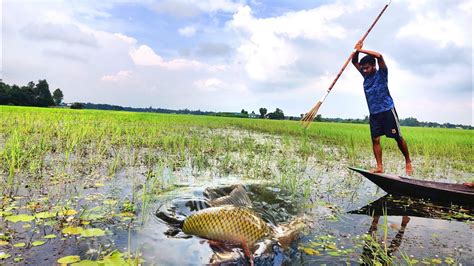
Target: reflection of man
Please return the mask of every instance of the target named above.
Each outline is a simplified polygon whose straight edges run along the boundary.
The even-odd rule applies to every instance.
[[[403,216],[402,219],[401,226],[398,232],[391,242],[389,247],[387,248],[386,255],[390,257],[397,251],[401,244],[402,239],[407,225],[410,220],[409,216]],[[374,261],[385,262],[386,257],[381,255],[377,253],[374,247],[374,243],[367,243],[363,251],[362,258],[365,264],[372,265]],[[378,223],[380,216],[374,216],[368,233],[371,237],[373,241],[377,241],[377,231]]]

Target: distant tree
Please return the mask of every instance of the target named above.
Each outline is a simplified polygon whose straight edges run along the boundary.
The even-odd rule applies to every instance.
[[[119,111],[123,111],[124,108],[121,106],[114,106],[116,105],[112,106],[112,110]]]
[[[0,82],[0,103],[1,105],[5,105],[9,103],[10,97],[10,90],[11,90],[9,85],[2,82]]]
[[[29,83],[28,81],[27,87],[31,89],[32,91],[34,89],[35,85],[36,84],[32,81],[30,81]]]
[[[38,85],[37,83],[33,91],[35,95],[35,105],[43,107],[51,106],[55,105],[53,99],[49,90],[49,86],[46,80],[39,80]]]
[[[369,123],[369,116],[365,115],[367,116],[364,116],[363,123]]]
[[[400,122],[401,125],[408,126],[420,126],[420,122],[415,118],[411,117],[409,117],[405,119],[402,119]]]
[[[247,112],[244,108],[243,110],[242,108],[241,113],[243,117],[248,117],[248,110]]]
[[[322,115],[320,114],[318,114],[314,120],[320,122],[322,121]]]
[[[284,115],[283,111],[281,109],[277,108],[276,108],[275,112],[271,113],[268,114],[269,119],[272,119],[281,120],[285,118]]]
[[[53,96],[52,96],[55,103],[55,105],[59,106],[60,105],[62,101],[64,96],[62,91],[58,88],[53,92]]]
[[[267,109],[265,108],[260,108],[259,110],[260,114],[260,118],[265,118],[265,116],[267,113]]]
[[[71,104],[70,108],[73,109],[83,109],[84,107],[84,105],[82,103],[76,102],[72,104]]]

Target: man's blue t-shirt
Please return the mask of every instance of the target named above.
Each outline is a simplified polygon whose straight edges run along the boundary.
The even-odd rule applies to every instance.
[[[364,81],[363,85],[365,94],[369,109],[370,114],[376,114],[382,112],[387,111],[393,108],[394,104],[393,100],[390,95],[388,88],[388,72],[387,68],[381,68],[371,75],[364,76]]]

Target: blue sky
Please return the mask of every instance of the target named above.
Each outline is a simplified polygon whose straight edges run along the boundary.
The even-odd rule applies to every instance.
[[[209,0],[77,1],[23,1],[3,0],[2,5],[2,78],[4,82],[23,85],[32,80],[47,79],[53,89],[62,88],[66,102],[81,101],[139,107],[185,108],[215,111],[239,111],[243,109],[258,112],[259,107],[266,107],[270,111],[280,108],[288,115],[297,116],[308,111],[328,87],[356,43],[382,8],[386,2],[377,0],[317,1],[256,1]],[[400,117],[415,117],[423,121],[429,121],[473,124],[472,67],[472,1],[419,0],[415,1],[394,0],[364,43],[366,49],[377,50],[383,54],[389,69],[389,87]],[[319,111],[325,117],[361,118],[369,114],[362,88],[362,78],[350,64]]]

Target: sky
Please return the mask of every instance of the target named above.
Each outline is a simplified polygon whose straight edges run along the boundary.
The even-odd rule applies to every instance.
[[[3,0],[1,6],[2,20],[1,79],[8,84],[26,85],[29,81],[48,80],[51,92],[58,87],[64,92],[64,102],[83,102],[104,103],[125,106],[238,112],[242,109],[259,113],[259,108],[264,107],[270,112],[280,107],[286,115],[297,116],[308,111],[325,92],[361,37],[387,2],[378,0],[356,0],[334,1],[327,0],[273,1],[247,0],[178,0],[90,1],[86,0],[44,1]],[[389,71],[389,88],[400,118],[415,117],[421,121],[473,124],[472,3],[468,0],[393,0],[387,10],[364,42],[364,48],[382,53]],[[350,63],[318,112],[324,117],[361,118],[369,114],[362,86],[363,78]]]

